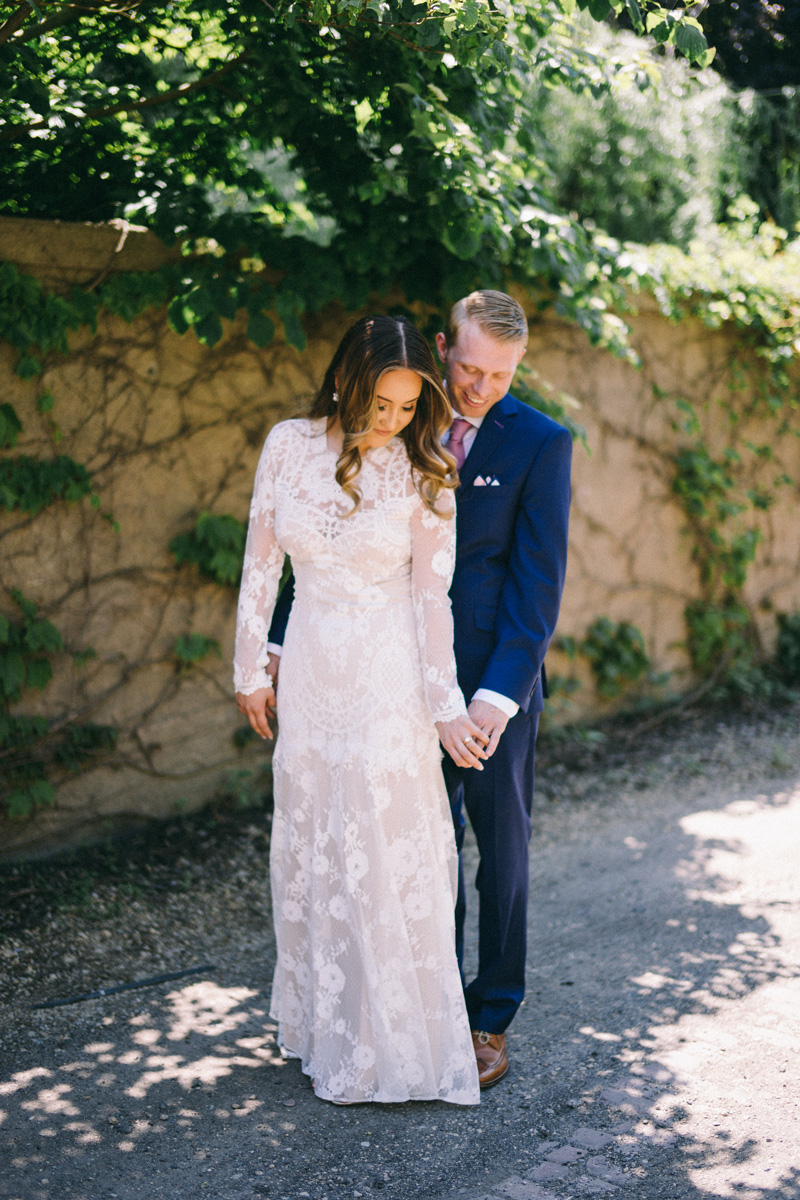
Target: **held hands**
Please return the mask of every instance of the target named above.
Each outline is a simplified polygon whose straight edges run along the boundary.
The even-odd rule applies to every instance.
[[[492,756],[509,720],[508,716],[497,707],[484,700],[473,700],[468,707],[468,714],[482,732],[487,739],[486,754],[487,758]]]
[[[484,748],[490,737],[466,714],[447,722],[437,722],[436,727],[441,744],[456,764],[462,767],[473,767],[479,770],[484,770],[480,761],[488,756]]]
[[[236,692],[235,697],[239,711],[248,718],[250,725],[258,735],[264,739],[274,737],[267,721],[275,719],[278,674],[281,660],[279,655],[269,653],[266,672],[272,681],[272,687],[260,689],[249,695]]]
[[[238,709],[248,720],[252,728],[262,739],[274,738],[268,721],[275,718],[276,698],[274,686],[262,688],[248,695],[236,691],[235,698]]]

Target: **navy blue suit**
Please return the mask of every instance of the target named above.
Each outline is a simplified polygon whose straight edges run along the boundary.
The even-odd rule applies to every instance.
[[[457,767],[447,755],[443,764],[459,849],[463,846],[465,806],[481,853],[477,881],[480,899],[478,976],[464,988],[471,1028],[499,1034],[507,1028],[524,996],[530,818],[534,787],[534,753],[539,714],[543,706],[543,660],[556,625],[566,568],[572,442],[568,431],[508,394],[488,410],[460,472],[461,483],[457,493],[457,557],[451,595],[459,682],[468,703],[478,688],[488,688],[519,703],[520,711],[508,724],[491,759],[484,763],[484,771]],[[457,950],[462,963],[465,892],[462,871],[456,913]],[[477,476],[497,478],[498,486],[475,485]]]
[[[496,750],[482,772],[456,766],[446,754],[443,765],[460,853],[465,830],[464,806],[474,830],[480,854],[477,884],[480,897],[479,974],[464,988],[471,1028],[495,1034],[506,1030],[524,996],[530,818],[534,786],[534,753],[539,714],[543,706],[543,661],[556,624],[565,575],[570,494],[571,437],[565,428],[508,394],[488,410],[460,472],[461,483],[457,493],[457,555],[451,594],[458,679],[468,704],[478,688],[488,688],[517,702],[521,711],[509,721]],[[268,639],[281,644],[294,593],[291,580],[278,600]],[[456,936],[459,963],[463,963],[465,888],[460,867]],[[474,485],[478,475],[497,478],[497,486]]]

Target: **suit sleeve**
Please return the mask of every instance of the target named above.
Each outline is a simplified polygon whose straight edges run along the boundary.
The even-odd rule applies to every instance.
[[[536,686],[550,641],[555,630],[566,573],[572,443],[569,432],[559,427],[543,445],[530,467],[516,513],[511,552],[499,601],[495,626],[495,645],[480,681],[480,688],[490,689],[526,706]]]
[[[292,571],[287,578],[283,587],[280,591],[275,607],[267,637],[268,645],[283,646],[286,629],[294,598],[294,576]]]

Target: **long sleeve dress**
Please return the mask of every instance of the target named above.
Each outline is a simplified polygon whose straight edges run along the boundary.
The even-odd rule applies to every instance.
[[[441,493],[438,508],[450,508],[450,520],[429,512],[416,491],[402,440],[366,452],[356,483],[363,497],[357,513],[335,480],[337,453],[328,446],[324,421],[293,420],[278,424],[267,438],[256,476],[239,604],[234,675],[236,690],[248,694],[266,685],[267,634],[286,552],[295,572],[295,595],[281,659],[270,869],[277,953],[271,1008],[284,1052],[299,1059],[321,1098],[389,1102],[431,1098],[471,1105],[479,1102],[477,1072],[454,947],[456,852],[434,721],[449,720],[466,710],[457,682],[448,591],[454,566],[455,528],[453,494]]]

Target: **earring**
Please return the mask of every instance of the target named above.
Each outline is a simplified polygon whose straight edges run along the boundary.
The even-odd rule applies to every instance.
[[[338,391],[334,390],[332,394],[332,400],[334,404],[338,404],[339,400]]]

